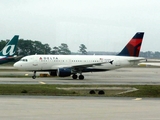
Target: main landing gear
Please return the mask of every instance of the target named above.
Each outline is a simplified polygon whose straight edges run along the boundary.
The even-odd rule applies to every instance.
[[[75,74],[73,74],[72,77],[73,79],[77,79],[79,77]],[[85,79],[84,78],[84,77],[81,73],[79,76],[80,81],[81,80]]]
[[[36,71],[34,71],[32,78],[35,79],[36,77]]]

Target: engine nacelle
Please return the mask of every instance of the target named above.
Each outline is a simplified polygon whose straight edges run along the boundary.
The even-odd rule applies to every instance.
[[[57,76],[62,77],[67,77],[71,75],[71,69],[67,68],[59,68],[57,71]]]

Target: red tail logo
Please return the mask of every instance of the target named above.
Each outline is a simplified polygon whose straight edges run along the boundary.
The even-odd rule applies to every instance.
[[[135,34],[135,35],[124,48],[118,55],[121,56],[133,56],[138,57],[139,55],[139,54],[141,47],[142,42],[144,34],[144,32],[139,32]]]

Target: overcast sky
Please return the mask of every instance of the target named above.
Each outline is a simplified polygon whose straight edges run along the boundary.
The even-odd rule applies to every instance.
[[[16,34],[20,35],[20,38],[41,41],[44,45],[44,43],[48,43],[51,47],[58,46],[62,43],[66,43],[69,47],[72,52],[77,52],[79,48],[80,44],[85,44],[87,48],[87,51],[108,51],[119,52],[128,42],[133,36],[136,32],[141,31],[145,32],[144,40],[142,46],[142,51],[160,51],[160,0],[0,0],[0,40],[10,39]]]

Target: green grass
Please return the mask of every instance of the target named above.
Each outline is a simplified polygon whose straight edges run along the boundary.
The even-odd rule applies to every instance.
[[[119,96],[122,96],[127,97],[125,96],[130,97],[160,97],[160,85],[137,85],[139,86],[135,85],[137,86],[132,86],[138,89],[140,90],[134,92],[128,93],[127,93]]]
[[[0,85],[0,94],[3,95],[66,95],[70,92],[67,92],[63,90],[58,90],[57,91],[56,86],[48,85]]]
[[[37,95],[42,96],[40,95],[51,96],[97,96],[122,97],[160,97],[160,85],[118,85],[120,86],[114,85],[29,85],[5,84],[1,84],[0,87],[0,95]],[[57,87],[61,88],[74,87],[133,87],[139,89],[139,90],[134,92],[122,94],[121,95],[117,95],[118,92],[122,92],[123,91],[115,90],[105,90],[104,89],[105,93],[104,95],[97,95],[98,91],[96,91],[96,94],[89,94],[90,90],[67,90],[57,89]]]

